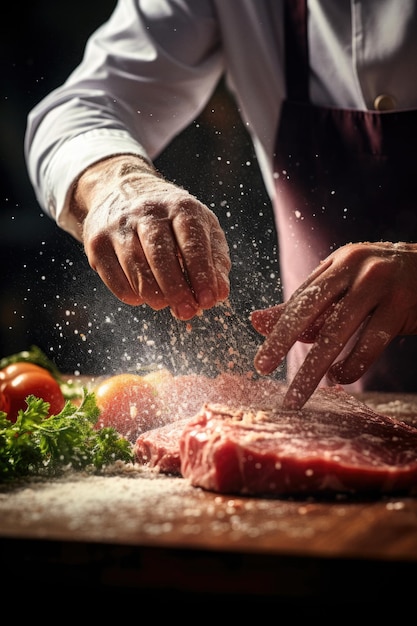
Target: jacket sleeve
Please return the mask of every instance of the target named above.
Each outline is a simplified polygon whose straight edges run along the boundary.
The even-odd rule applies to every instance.
[[[207,0],[162,0],[158,2],[133,0],[119,0],[109,20],[89,37],[81,63],[63,84],[48,95],[29,113],[25,141],[25,154],[29,175],[40,206],[64,229],[75,235],[79,226],[70,219],[68,203],[72,186],[82,172],[91,164],[114,154],[131,153],[154,159],[175,136],[197,117],[209,99],[223,71],[223,65],[218,26],[211,2]]]

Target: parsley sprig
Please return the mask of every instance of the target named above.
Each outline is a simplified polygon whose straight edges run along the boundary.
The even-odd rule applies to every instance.
[[[107,427],[99,429],[95,428],[99,413],[94,394],[84,387],[82,401],[78,406],[70,401],[66,402],[64,408],[59,414],[48,417],[48,403],[34,396],[27,396],[27,409],[19,411],[15,424],[9,421],[5,412],[0,412],[0,481],[16,478],[35,475],[51,477],[57,477],[69,469],[98,471],[119,460],[130,463],[133,459],[132,445],[113,428]]]

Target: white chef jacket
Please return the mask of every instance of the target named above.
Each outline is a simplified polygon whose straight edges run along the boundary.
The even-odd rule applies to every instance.
[[[252,138],[267,191],[273,197],[273,157],[275,136],[285,89],[283,62],[283,0],[118,0],[113,15],[89,38],[83,60],[63,85],[52,92],[29,113],[25,143],[28,170],[40,205],[65,230],[79,237],[79,226],[68,213],[68,200],[72,185],[83,170],[93,163],[113,154],[132,153],[155,159],[173,138],[195,119],[207,103],[222,74],[233,93],[244,123]],[[344,108],[373,109],[376,98],[383,93],[393,97],[398,110],[417,108],[417,0],[308,0],[309,11],[310,95],[314,104]]]

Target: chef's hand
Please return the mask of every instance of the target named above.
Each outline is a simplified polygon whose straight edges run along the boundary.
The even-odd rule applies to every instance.
[[[310,397],[322,378],[326,374],[331,382],[342,384],[352,383],[362,376],[395,336],[417,334],[417,244],[395,243],[384,242],[348,244],[335,251],[316,268],[310,276],[294,293],[287,302],[268,309],[253,312],[251,320],[255,329],[266,337],[254,360],[256,370],[264,376],[276,369],[295,342],[300,341],[311,343],[311,349],[292,381],[285,396],[283,406],[288,409],[300,409]],[[354,336],[354,343],[337,363],[333,362]]]
[[[227,299],[229,292],[229,273],[231,265],[226,238],[214,213],[185,190],[165,180],[147,163],[139,157],[124,155],[113,157],[94,165],[83,173],[74,190],[71,206],[72,212],[83,225],[83,244],[89,263],[117,298],[131,305],[140,305],[145,303],[156,311],[170,306],[172,314],[179,319],[187,320]]]

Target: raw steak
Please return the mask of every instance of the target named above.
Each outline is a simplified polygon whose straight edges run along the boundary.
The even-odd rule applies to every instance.
[[[219,404],[206,403],[195,417],[188,421],[179,438],[181,473],[194,485],[214,492],[250,495],[308,495],[348,493],[353,494],[385,494],[397,492],[417,493],[417,429],[376,412],[339,388],[318,389],[301,411],[284,411],[279,408],[239,409]]]
[[[144,432],[138,437],[134,447],[135,461],[148,467],[153,468],[163,473],[177,475],[181,475],[180,450],[179,442],[181,434],[188,423],[190,419],[184,419]]]

